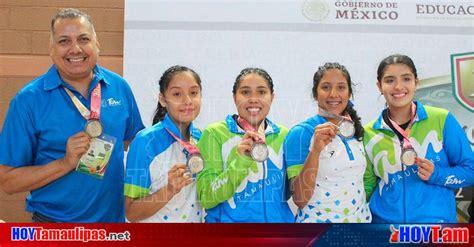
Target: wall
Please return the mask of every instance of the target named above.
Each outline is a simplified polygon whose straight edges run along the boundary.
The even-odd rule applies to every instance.
[[[3,126],[3,122],[8,109],[9,103],[16,93],[20,89],[30,80],[46,72],[51,64],[48,50],[50,23],[52,17],[59,9],[70,7],[78,8],[90,15],[94,22],[101,47],[99,64],[120,74],[123,74],[123,43],[124,13],[124,0],[0,0],[0,126]],[[13,195],[7,195],[0,190],[0,219],[10,222],[30,222],[30,215],[24,211],[25,203],[25,196],[29,193],[21,193]]]

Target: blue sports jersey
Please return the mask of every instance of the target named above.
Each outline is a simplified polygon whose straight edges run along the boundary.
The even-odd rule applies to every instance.
[[[168,181],[168,171],[176,164],[186,164],[186,161],[188,153],[181,144],[174,139],[168,132],[166,128],[179,138],[183,138],[178,128],[167,114],[162,121],[140,132],[131,144],[127,157],[125,184],[125,195],[131,198],[138,198],[145,197],[158,191],[167,185]],[[197,198],[196,185],[195,181],[185,187],[177,194],[162,208],[152,216],[140,222],[202,222],[202,208]],[[200,139],[201,131],[190,124],[189,129],[191,134],[192,140],[197,141]]]

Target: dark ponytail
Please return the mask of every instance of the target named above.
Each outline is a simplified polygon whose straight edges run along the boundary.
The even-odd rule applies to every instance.
[[[348,113],[354,123],[355,131],[355,135],[354,133],[355,138],[359,141],[362,141],[364,133],[364,129],[361,122],[361,118],[358,116],[357,111],[353,108],[352,103],[349,103],[345,111]]]
[[[181,72],[190,72],[193,76],[200,88],[201,89],[202,89],[201,82],[201,80],[198,74],[193,70],[187,67],[178,65],[176,65],[167,69],[162,75],[159,81],[160,92],[163,96],[164,95],[174,75]],[[157,108],[154,115],[153,120],[153,125],[163,120],[167,112],[166,108],[162,106],[158,100]]]
[[[157,107],[155,111],[155,113],[153,119],[153,125],[163,120],[167,112],[166,108],[161,105],[159,101],[158,102]]]
[[[340,71],[346,79],[348,83],[349,93],[350,96],[353,96],[353,85],[350,74],[345,66],[338,63],[326,63],[322,66],[320,66],[313,76],[313,82],[312,95],[315,100],[317,100],[317,89],[321,79],[323,77],[327,70],[336,69]],[[364,130],[362,125],[361,120],[353,106],[350,100],[344,111],[348,113],[354,123],[355,131],[355,136],[358,141],[362,141]]]

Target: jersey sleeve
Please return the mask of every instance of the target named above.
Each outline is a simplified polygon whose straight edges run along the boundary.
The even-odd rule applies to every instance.
[[[374,165],[371,159],[369,154],[370,154],[369,150],[366,148],[370,139],[368,133],[368,129],[370,128],[371,124],[365,126],[365,128],[363,141],[365,152],[366,164],[367,162],[366,168],[363,179],[364,183],[364,188],[366,193],[367,201],[369,201],[371,196],[373,193],[376,187],[378,177],[377,176],[374,171]]]
[[[374,172],[374,167],[372,163],[368,157],[366,156],[367,165],[365,170],[363,179],[364,183],[364,188],[366,193],[367,201],[369,201],[371,196],[374,191],[376,187],[377,177]]]
[[[127,92],[128,106],[129,116],[127,120],[126,130],[124,138],[125,141],[132,140],[138,132],[144,128],[144,127],[138,107],[136,101],[130,88],[127,83],[126,85]]]
[[[253,169],[256,173],[257,169],[256,163],[249,157],[237,154],[236,147],[233,147],[228,158],[224,169],[224,161],[222,155],[222,142],[212,130],[205,129],[198,144],[198,147],[205,161],[205,166],[202,172],[198,175],[197,182],[198,195],[202,206],[207,209],[212,208],[229,199],[234,195],[237,188],[249,173],[249,169]]]
[[[301,171],[304,165],[304,163],[308,155],[312,137],[314,132],[302,126],[296,126],[290,130],[284,142],[284,158],[287,169],[288,178],[290,179],[296,177]]]
[[[428,182],[434,184],[454,189],[474,185],[474,154],[469,142],[463,129],[451,113],[448,113],[443,131],[443,147],[447,155],[449,166],[445,167],[436,166]]]
[[[125,185],[124,192],[125,196],[133,198],[138,198],[147,196],[149,194],[151,183],[150,169],[149,166],[152,161],[150,155],[147,155],[146,146],[146,141],[141,137],[137,137],[131,144],[127,156],[127,160],[125,174]]]
[[[27,102],[21,102],[21,95],[17,95],[11,102],[5,119],[0,137],[0,164],[1,164],[13,167],[19,167],[34,164],[35,152],[37,148],[38,142],[33,113]]]

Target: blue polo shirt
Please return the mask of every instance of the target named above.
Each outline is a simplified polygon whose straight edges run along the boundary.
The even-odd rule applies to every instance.
[[[101,83],[102,88],[101,109],[101,118],[104,128],[104,133],[117,139],[106,173],[102,179],[81,173],[74,170],[41,188],[31,191],[31,195],[27,197],[26,210],[30,212],[37,212],[58,222],[124,222],[124,200],[123,196],[124,178],[124,151],[123,141],[132,139],[138,131],[144,128],[136,103],[131,90],[125,80],[118,75],[99,66],[94,67],[94,77],[90,86],[87,100],[60,78],[57,68],[53,65],[47,73],[33,80],[17,93],[11,102],[0,137],[0,163],[15,168],[26,166],[41,166],[64,157],[66,150],[67,139],[84,129],[86,121],[78,111],[65,91],[62,86],[68,87],[87,108],[90,109],[90,96],[97,83]]]

